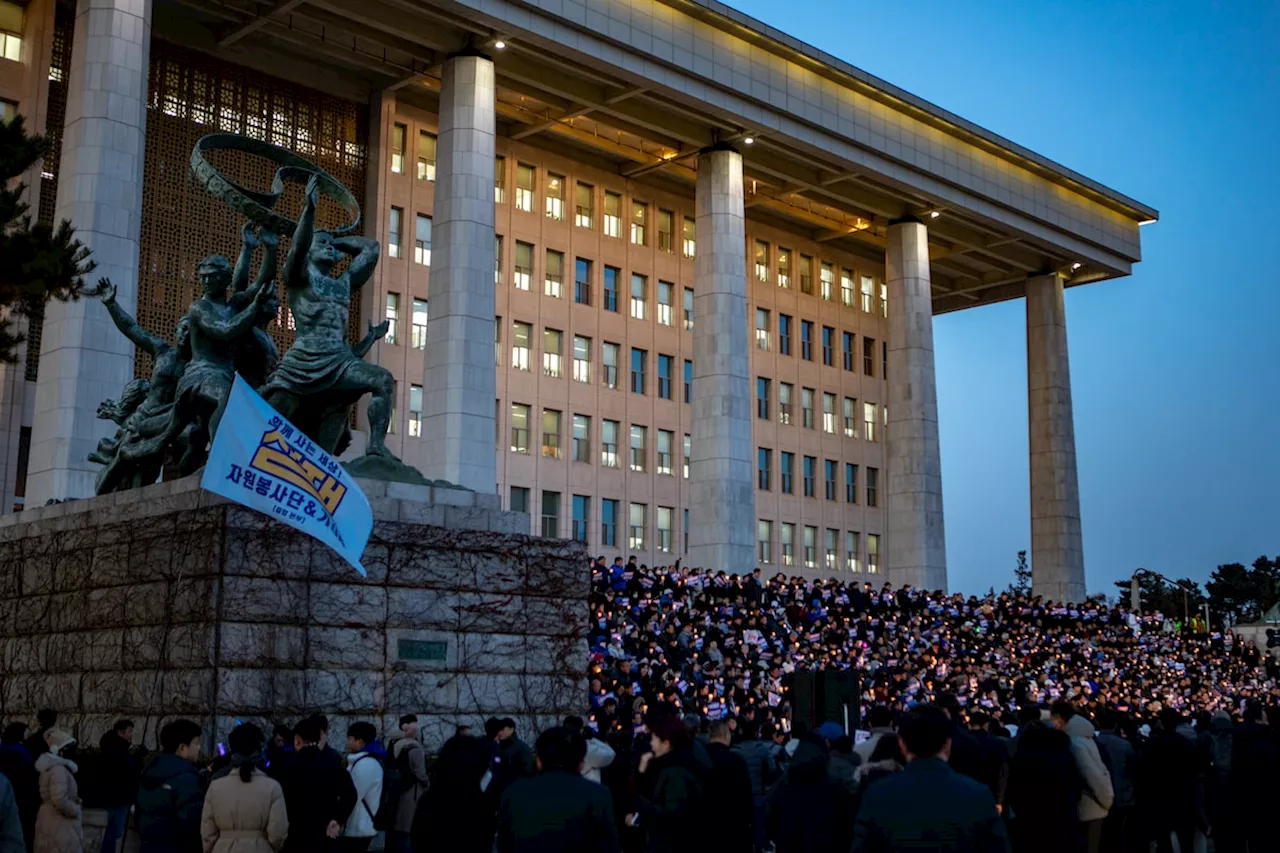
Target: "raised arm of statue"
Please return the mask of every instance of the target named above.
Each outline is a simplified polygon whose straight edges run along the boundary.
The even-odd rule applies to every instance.
[[[249,222],[242,227],[242,247],[233,271],[231,291],[233,294],[242,292],[247,289],[254,251],[258,244],[258,238],[255,232],[253,223]]]
[[[307,185],[304,204],[294,232],[290,249],[285,262],[284,277],[286,287],[306,287],[308,283],[308,263],[307,256],[310,251],[314,229],[314,222],[318,201],[320,180],[318,174],[312,176]]]
[[[274,282],[268,282],[259,286],[251,303],[229,319],[223,320],[212,314],[210,306],[206,305],[203,300],[194,304],[192,309],[195,314],[193,321],[202,333],[216,340],[229,341],[249,333],[259,319],[262,306],[274,291]]]
[[[371,277],[379,258],[380,248],[378,241],[374,239],[355,235],[351,235],[333,240],[334,247],[353,257],[346,273],[350,289],[354,291],[363,286]]]
[[[98,283],[96,294],[107,309],[117,328],[138,347],[154,356],[169,345],[164,339],[153,336],[140,326],[134,318],[121,308],[116,301],[116,287],[108,278],[101,278]]]
[[[352,353],[358,358],[363,359],[377,341],[383,338],[389,329],[390,325],[390,320],[385,320],[376,326],[370,323],[368,333],[356,346],[352,347]]]
[[[256,290],[274,279],[277,271],[277,261],[279,238],[275,233],[264,229],[259,237],[264,250],[264,256],[263,261],[253,285],[253,289]]]

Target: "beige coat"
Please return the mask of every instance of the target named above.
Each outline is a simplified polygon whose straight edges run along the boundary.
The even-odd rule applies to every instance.
[[[40,807],[38,811],[34,837],[34,853],[83,853],[84,846],[81,803],[74,774],[78,769],[75,763],[51,753],[44,753],[34,765],[39,772]]]
[[[212,782],[205,797],[201,822],[204,853],[275,853],[284,843],[288,830],[288,821],[283,793],[280,784],[256,768],[248,784],[241,779],[238,771]]]

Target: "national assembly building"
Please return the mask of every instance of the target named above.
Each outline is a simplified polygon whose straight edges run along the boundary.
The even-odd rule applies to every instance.
[[[427,477],[501,495],[502,508],[529,513],[529,534],[583,541],[591,554],[744,572],[752,570],[947,587],[933,316],[1017,298],[1026,302],[1032,549],[1035,592],[1062,601],[1084,598],[1084,562],[1063,289],[1128,275],[1140,256],[1140,228],[1156,211],[715,1],[702,0],[0,0],[0,99],[53,142],[51,156],[27,178],[32,211],[45,221],[70,220],[127,311],[154,335],[168,339],[200,290],[195,270],[205,255],[238,255],[243,221],[191,180],[192,149],[208,133],[235,133],[295,152],[352,189],[362,212],[361,231],[382,244],[375,276],[353,299],[352,341],[385,319],[388,333],[366,356],[396,377],[388,448]],[[0,488],[6,509],[92,495],[95,444],[116,427],[96,414],[131,378],[151,375],[151,358],[120,335],[100,301],[89,296],[23,320],[29,343],[0,380]],[[235,151],[214,151],[209,160],[243,185],[267,189],[275,164]],[[292,337],[293,318],[285,307],[269,330],[283,352]],[[364,406],[356,414],[352,452],[362,452],[369,427]],[[303,189],[290,184],[279,206],[295,217]],[[335,228],[345,211],[325,200],[318,217]]]

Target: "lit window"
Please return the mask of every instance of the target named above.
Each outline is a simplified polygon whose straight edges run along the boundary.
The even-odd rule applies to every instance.
[[[859,558],[860,554],[860,536],[858,532],[852,531],[846,531],[846,567],[851,572],[860,572]]]
[[[669,476],[673,475],[673,455],[674,433],[666,430],[659,430],[657,434],[656,458],[656,471],[657,475]]]
[[[505,201],[505,158],[498,155],[495,159],[495,168],[494,195],[496,204],[503,204]]]
[[[809,256],[801,254],[799,264],[799,274],[800,290],[802,294],[812,295],[813,291],[812,278],[812,273],[813,259]]]
[[[687,331],[692,331],[694,327],[694,316],[693,301],[694,291],[690,288],[685,288],[683,294],[684,329]]]
[[[682,232],[682,252],[685,258],[692,258],[695,256],[696,246],[695,233],[696,235],[696,221],[687,217],[683,219]]]
[[[529,454],[529,418],[530,406],[523,404],[511,403],[511,452]]]
[[[515,370],[530,371],[530,357],[532,330],[531,324],[515,321],[513,325],[512,344],[512,356],[511,365]]]
[[[756,325],[755,336],[758,349],[765,351],[769,350],[771,346],[771,319],[769,310],[757,308],[756,315]]]
[[[604,234],[608,237],[619,238],[621,233],[621,196],[606,190],[604,194]]]
[[[535,172],[534,167],[518,162],[517,167],[515,201],[516,209],[526,212],[533,212],[535,185]]]
[[[673,548],[672,533],[673,509],[659,506],[657,509],[656,526],[657,546],[658,552],[671,553]]]
[[[590,450],[591,417],[582,415],[573,415],[573,461],[590,464]]]
[[[393,127],[391,137],[391,171],[396,174],[403,173],[406,138],[406,125],[395,123]]]
[[[412,305],[412,347],[421,350],[425,349],[426,334],[429,312],[428,300],[414,299]]]
[[[501,235],[495,235],[495,273],[494,280],[496,285],[501,284],[501,276],[503,252],[503,243]]]
[[[386,306],[385,319],[389,322],[388,330],[383,339],[385,343],[393,345],[398,344],[399,302],[399,294],[393,293],[388,293],[386,297]]]
[[[592,339],[587,337],[575,336],[574,341],[573,370],[573,377],[574,381],[586,384],[591,382],[591,355]]]
[[[825,565],[827,570],[831,572],[838,571],[839,566],[838,559],[838,547],[839,531],[827,528],[825,532]]]
[[[547,179],[547,187],[545,203],[547,217],[561,222],[564,218],[564,190],[565,180],[563,176],[548,173]]]
[[[688,433],[683,436],[683,462],[682,466],[683,470],[683,478],[688,480],[691,460],[691,437]]]
[[[880,551],[880,536],[877,534],[868,534],[867,539],[867,572],[870,574],[878,574],[880,565],[879,561]]]
[[[543,372],[545,376],[552,378],[560,378],[562,374],[562,343],[563,335],[561,331],[548,328],[544,330],[543,361]]]
[[[409,403],[409,435],[416,437],[421,436],[422,423],[423,395],[422,385],[411,385]]]
[[[602,352],[603,383],[606,388],[617,390],[618,385],[618,373],[620,353],[620,345],[604,342]]]
[[[793,566],[795,561],[794,550],[795,524],[784,522],[781,525],[781,558],[783,566]]]
[[[817,567],[816,560],[816,527],[810,526],[804,526],[804,568],[813,569]]]
[[[814,389],[808,388],[802,388],[801,406],[802,408],[802,427],[806,429],[814,429],[814,403],[815,393]]]
[[[643,246],[647,245],[647,205],[642,202],[633,201],[632,206],[630,239],[632,244]]]
[[[673,299],[674,285],[668,282],[659,281],[657,291],[657,324],[668,326],[673,325]]]
[[[778,283],[781,288],[791,289],[791,250],[783,248],[779,248],[778,253]]]
[[[432,218],[418,213],[416,219],[415,252],[415,263],[429,266],[431,262],[431,250]]]
[[[832,301],[834,298],[835,280],[835,272],[832,263],[822,262],[820,269],[820,292],[821,298],[825,301]]]
[[[527,291],[531,290],[533,244],[517,241],[516,246],[513,282],[513,286],[517,289]]]
[[[881,313],[883,317],[887,318],[888,314],[888,305],[887,284],[881,282],[880,289],[880,303]]]
[[[861,276],[861,310],[865,313],[871,313],[872,309],[872,300],[874,289],[874,278],[867,276]]]
[[[868,402],[864,404],[864,425],[863,436],[864,440],[872,442],[876,441],[877,416],[875,403]]]
[[[547,297],[562,298],[563,292],[563,273],[564,253],[548,249],[545,258],[544,293]]]
[[[574,300],[575,304],[591,305],[591,284],[592,262],[578,257],[575,262],[575,275]]]
[[[618,421],[608,420],[603,420],[601,438],[601,463],[602,467],[615,468],[619,467],[618,445],[620,425]]]
[[[755,253],[754,262],[756,279],[762,282],[767,282],[769,273],[769,243],[758,240],[755,243]]]
[[[390,212],[388,227],[388,257],[397,258],[401,257],[401,241],[403,212],[401,208],[392,206]]]
[[[823,432],[830,434],[835,434],[837,430],[836,423],[836,395],[828,393],[823,393]]]
[[[631,279],[631,290],[630,313],[631,317],[641,320],[647,320],[647,277],[633,272]]]
[[[842,268],[841,273],[841,301],[844,306],[849,307],[854,307],[854,289],[853,270],[846,268]]]
[[[668,210],[658,209],[658,250],[672,254],[674,250],[674,239],[673,228],[674,214]]]
[[[544,408],[542,418],[542,457],[560,459],[562,454],[561,443],[561,412]]]
[[[434,181],[436,177],[437,136],[424,131],[420,131],[418,141],[417,180]]]
[[[762,564],[771,564],[772,558],[773,522],[765,520],[758,520],[758,562]]]
[[[792,422],[793,408],[793,385],[789,383],[779,383],[779,392],[778,396],[779,412],[779,423],[785,425],[790,425]]]
[[[647,505],[635,503],[631,503],[629,509],[629,525],[628,548],[633,551],[644,551],[646,547],[645,538],[647,527]]]
[[[845,397],[843,400],[843,425],[844,437],[852,439],[857,437],[856,424],[856,400],[853,398]]]
[[[594,186],[578,182],[575,188],[575,226],[593,229],[593,208]]]
[[[630,471],[642,473],[646,470],[647,448],[647,427],[632,425],[630,429],[629,460]]]

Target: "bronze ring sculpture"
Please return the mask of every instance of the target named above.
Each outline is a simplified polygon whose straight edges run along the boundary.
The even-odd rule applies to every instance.
[[[320,177],[320,191],[343,207],[350,222],[329,232],[337,237],[355,233],[360,223],[360,208],[354,194],[338,180],[307,160],[292,152],[267,142],[229,133],[215,133],[202,137],[191,152],[191,171],[196,180],[214,196],[253,222],[277,234],[291,234],[296,227],[296,222],[274,210],[274,206],[283,194],[286,180],[304,184],[315,174]],[[279,165],[268,192],[251,190],[226,177],[206,159],[205,154],[214,150],[235,150],[261,157]]]

